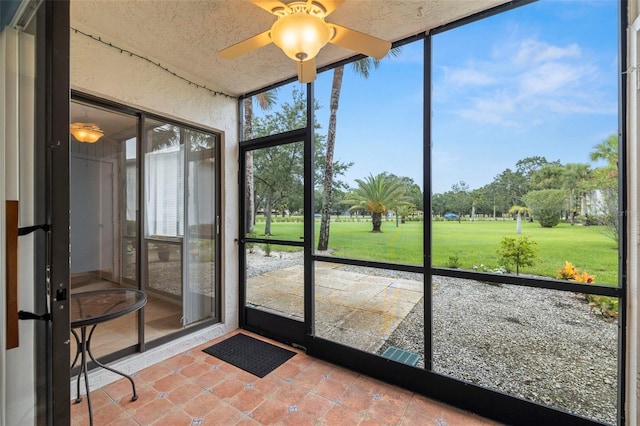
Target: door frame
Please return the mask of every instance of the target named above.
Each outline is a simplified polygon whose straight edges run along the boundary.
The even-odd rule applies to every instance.
[[[69,307],[69,119],[70,83],[70,2],[66,0],[42,2],[36,16],[38,29],[36,39],[35,164],[35,207],[36,222],[50,225],[50,230],[46,234],[39,232],[35,234],[34,266],[35,270],[35,300],[36,312],[50,312],[51,321],[36,321],[36,348],[43,349],[35,351],[36,363],[36,421],[38,425],[70,424],[70,359],[69,340],[70,330]]]
[[[302,242],[246,237],[246,227],[244,217],[246,205],[245,199],[246,177],[246,151],[303,142],[303,154],[304,182],[311,182],[312,164],[311,135],[307,127],[302,129],[242,142],[240,144],[239,160],[240,164],[239,173],[240,193],[239,198],[240,204],[239,273],[239,323],[240,327],[256,333],[293,346],[305,348],[308,338],[311,333],[313,317],[313,274],[308,273],[311,268],[313,243],[312,202],[308,184],[304,185],[303,193],[304,199],[304,237]],[[247,306],[246,295],[246,243],[267,243],[279,245],[299,246],[303,248],[304,256],[304,321],[298,321]]]

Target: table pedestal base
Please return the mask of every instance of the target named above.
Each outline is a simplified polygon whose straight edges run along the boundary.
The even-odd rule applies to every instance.
[[[133,395],[131,401],[135,401],[139,398],[136,392],[135,384],[131,376],[112,368],[97,361],[91,352],[90,347],[90,341],[97,324],[94,324],[87,337],[86,326],[80,327],[81,338],[73,328],[71,331],[76,341],[77,350],[71,369],[75,366],[79,356],[81,359],[81,368],[77,380],[77,394],[75,403],[79,403],[83,400],[80,394],[80,381],[82,376],[84,376],[86,394],[89,416],[90,426],[93,426],[93,419],[88,376],[87,361],[87,355],[97,365],[105,369],[128,379],[132,386]]]

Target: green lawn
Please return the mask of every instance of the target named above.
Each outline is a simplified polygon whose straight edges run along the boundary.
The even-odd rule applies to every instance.
[[[603,284],[617,284],[618,271],[617,250],[616,243],[605,235],[603,227],[593,226],[574,226],[562,223],[553,228],[541,228],[538,223],[522,222],[522,234],[537,242],[537,263],[532,267],[523,268],[522,273],[553,277],[566,261],[570,261],[580,270],[595,275],[595,282]],[[493,267],[499,266],[497,252],[502,238],[506,236],[518,236],[515,232],[515,221],[488,221],[484,222],[433,222],[433,265],[446,265],[450,255],[459,256],[461,268],[470,269],[476,264],[483,264]]]
[[[538,223],[522,222],[523,234],[537,242],[538,251],[536,266],[523,268],[520,273],[554,277],[565,261],[570,261],[579,269],[596,276],[595,282],[601,284],[617,284],[617,252],[615,242],[604,235],[604,228],[595,226],[572,226],[568,224],[561,224],[553,228],[541,228]],[[336,256],[409,264],[422,264],[422,222],[408,222],[397,227],[394,221],[383,221],[381,234],[371,234],[371,223],[366,221],[358,222],[331,222],[330,245]],[[462,269],[472,269],[474,265],[483,264],[492,268],[499,267],[497,251],[504,236],[518,236],[515,232],[516,223],[512,220],[502,221],[458,222],[450,221],[433,222],[432,229],[433,233],[432,252],[434,266],[449,266],[451,257],[457,257]],[[272,226],[272,238],[299,241],[302,234],[302,222],[274,222]],[[259,238],[265,224],[257,223],[256,233]],[[320,222],[316,221],[316,241]],[[273,246],[272,250],[277,251],[283,248]]]

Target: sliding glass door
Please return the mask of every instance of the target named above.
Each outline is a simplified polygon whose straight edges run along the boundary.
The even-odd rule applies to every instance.
[[[71,105],[71,122],[73,126],[95,126],[101,135],[96,141],[84,140],[84,135],[72,133],[70,147],[70,167],[71,270],[70,283],[72,292],[121,287],[144,289],[149,301],[139,315],[126,316],[98,327],[93,352],[105,363],[145,348],[156,346],[188,332],[191,325],[200,327],[219,319],[219,243],[219,134],[148,116],[141,111],[76,93]],[[76,350],[71,338],[72,354]]]
[[[216,204],[215,153],[217,149],[217,135],[211,134],[149,118],[146,122],[147,143],[145,157],[145,208],[146,290],[170,305],[181,306],[180,316],[176,314],[159,322],[148,321],[148,332],[155,333],[166,327],[184,326],[215,315],[215,291],[217,284],[215,269],[215,243],[219,228]]]

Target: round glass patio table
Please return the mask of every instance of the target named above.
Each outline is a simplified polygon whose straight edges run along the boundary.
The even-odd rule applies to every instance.
[[[71,331],[76,341],[76,354],[71,369],[75,366],[79,357],[81,361],[81,367],[77,380],[77,396],[75,402],[79,404],[82,400],[80,393],[80,379],[84,376],[86,395],[89,414],[90,425],[93,425],[93,420],[88,377],[87,362],[87,355],[96,365],[126,378],[131,382],[133,393],[132,402],[138,399],[133,379],[128,375],[103,364],[96,360],[91,351],[91,340],[95,329],[98,324],[114,319],[139,310],[146,304],[147,298],[146,293],[140,290],[118,288],[75,293],[71,294],[70,305],[70,321]],[[86,328],[91,327],[88,334]],[[80,336],[76,330],[80,329]]]

